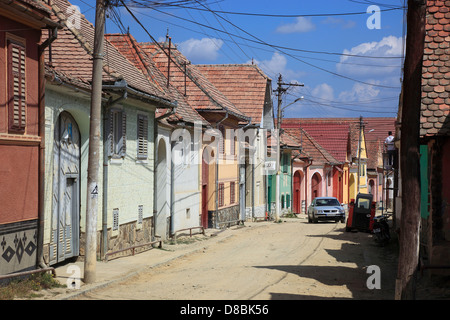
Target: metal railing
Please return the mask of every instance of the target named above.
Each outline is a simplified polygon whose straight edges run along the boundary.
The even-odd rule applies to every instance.
[[[178,234],[177,233],[184,231],[188,231],[189,229],[189,234],[191,238],[192,236],[192,230],[196,229],[200,229],[202,234],[205,235],[205,231],[204,227],[200,226],[196,226],[198,227],[194,227],[188,228],[180,229],[174,232],[172,235],[174,241],[176,244]]]
[[[158,240],[154,241],[143,244],[133,246],[122,249],[112,252],[106,253],[105,256],[105,261],[108,262],[109,256],[129,250],[132,250],[132,254],[134,257],[135,253],[135,249],[159,243],[159,244],[158,248],[162,248],[162,240]],[[151,249],[150,247],[149,249]]]

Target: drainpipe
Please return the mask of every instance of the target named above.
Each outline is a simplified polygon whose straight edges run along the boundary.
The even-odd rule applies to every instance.
[[[120,102],[124,100],[128,97],[126,89],[124,89],[122,94],[123,95],[113,101],[110,97],[104,108],[103,117],[103,178],[102,203],[103,201],[102,210],[102,255],[104,260],[106,260],[106,256],[108,249],[108,240],[107,227],[108,221],[107,217],[108,211],[108,171],[109,167],[108,150],[109,149],[108,138],[109,132],[107,132],[107,124],[109,120],[109,115],[108,111],[111,107]]]
[[[219,145],[217,145],[216,156],[215,173],[216,177],[215,182],[215,207],[216,215],[219,213],[218,212],[218,197],[219,177],[218,175],[219,171],[219,163],[218,165],[219,159]],[[220,121],[216,123],[216,129],[219,130],[219,125],[228,118],[228,111],[226,111],[224,118],[220,120]],[[215,222],[215,227],[217,230],[218,226],[217,216],[216,217]]]
[[[45,107],[45,58],[44,51],[57,37],[57,27],[50,29],[50,35],[45,42],[38,46],[39,62],[38,76],[39,78],[39,111],[38,134],[40,138],[39,150],[38,157],[39,161],[38,166],[39,173],[38,182],[38,228],[37,251],[37,259],[36,263],[39,268],[47,268],[48,266],[44,260],[44,254],[43,250],[44,240],[45,218],[44,194],[45,186]]]

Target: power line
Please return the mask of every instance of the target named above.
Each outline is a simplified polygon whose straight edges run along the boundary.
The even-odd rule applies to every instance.
[[[283,46],[268,43],[262,40],[261,40],[242,29],[236,26],[232,23],[219,15],[218,17],[226,21],[238,29],[258,40],[251,39],[234,34],[230,33],[232,36],[248,41],[280,50],[285,50],[303,52],[308,53],[321,54],[342,56],[362,58],[373,59],[401,59],[401,56],[373,56],[359,55],[344,53],[331,52],[311,50],[302,49]],[[185,21],[217,31],[223,33],[228,33],[220,29],[210,26],[169,13],[158,9],[148,7],[151,9],[158,12],[175,18],[181,20]],[[211,10],[211,13],[215,14],[215,12]],[[141,12],[140,12],[140,14],[147,15]]]
[[[331,74],[342,78],[363,84],[373,86],[392,89],[400,89],[396,87],[375,84],[366,82],[359,80],[343,75],[337,73],[323,68],[304,61],[290,54],[284,52],[280,50],[280,51],[294,59],[312,67]],[[230,21],[226,19],[214,12],[214,11],[210,10],[212,13],[225,21],[232,25],[236,28],[251,36],[252,37],[266,45],[272,47],[276,47],[272,45],[267,43],[255,36],[249,33],[236,25]],[[198,0],[193,0],[195,1],[200,4]],[[207,8],[206,6],[203,7]]]
[[[357,12],[335,13],[329,13],[307,14],[271,14],[261,13],[241,12],[227,11],[219,10],[215,10],[216,13],[225,14],[236,15],[251,16],[262,17],[285,18],[308,17],[322,17],[343,16],[360,15],[367,14],[367,11],[361,12]],[[179,5],[168,5],[170,6],[207,12],[210,10],[203,8],[195,7]],[[385,12],[404,9],[402,7],[391,7],[387,9],[381,9],[380,12]],[[142,4],[137,1],[133,1],[136,5],[133,7],[142,7],[149,8],[148,4]]]

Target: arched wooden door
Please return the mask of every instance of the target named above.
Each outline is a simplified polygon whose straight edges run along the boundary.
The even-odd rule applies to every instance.
[[[322,179],[321,175],[317,172],[312,176],[311,185],[311,200],[315,199],[316,197],[320,197],[321,195],[322,183]]]
[[[64,111],[59,116],[54,131],[54,140],[53,149],[54,153],[53,164],[53,194],[51,234],[49,260],[50,264],[61,262],[69,258],[79,255],[80,227],[80,161],[81,157],[80,140],[81,140],[79,128],[74,118],[69,113]]]
[[[202,160],[202,193],[201,220],[201,224],[204,228],[208,228],[208,192],[209,170],[209,166],[207,161],[206,152],[207,154],[207,149],[205,149],[203,153]]]
[[[162,240],[166,240],[168,236],[168,232],[169,224],[168,220],[170,217],[170,200],[167,193],[168,187],[168,176],[167,155],[167,151],[166,144],[164,139],[160,139],[158,145],[157,153],[156,174],[156,200],[157,208],[156,215],[154,216],[155,232],[157,236],[161,237]]]
[[[294,193],[293,206],[294,213],[301,213],[301,188],[302,176],[300,171],[296,171],[294,174],[293,189]]]

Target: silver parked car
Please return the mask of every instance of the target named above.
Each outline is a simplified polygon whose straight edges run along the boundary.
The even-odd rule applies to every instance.
[[[307,211],[308,217],[308,222],[312,222],[316,223],[320,220],[333,220],[336,222],[341,221],[343,224],[345,221],[345,210],[339,202],[335,197],[316,197],[312,202]]]

